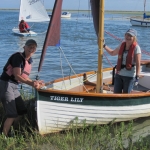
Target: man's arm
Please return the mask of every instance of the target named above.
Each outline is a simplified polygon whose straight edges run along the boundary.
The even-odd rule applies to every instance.
[[[37,80],[34,81],[28,78],[23,78],[21,75],[21,68],[17,67],[16,67],[14,68],[13,69],[13,74],[15,78],[15,80],[17,80],[21,82],[31,86],[37,89],[38,89],[45,85],[42,81],[39,80],[35,81]]]

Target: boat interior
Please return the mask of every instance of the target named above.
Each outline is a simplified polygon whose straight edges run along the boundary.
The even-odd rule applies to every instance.
[[[47,90],[62,90],[72,92],[77,92],[92,93],[96,93],[96,85],[97,75],[96,71],[90,71],[92,72],[88,72],[71,76],[55,80],[50,86],[47,86]],[[140,76],[139,83],[136,87],[135,85],[131,93],[140,93],[149,92],[150,90],[150,82],[149,84],[150,78],[150,61],[148,60],[142,60],[141,63],[141,71]],[[113,72],[113,68],[105,68],[107,69],[103,69],[103,93],[113,93],[114,87],[114,81]],[[114,70],[115,72],[115,69]]]

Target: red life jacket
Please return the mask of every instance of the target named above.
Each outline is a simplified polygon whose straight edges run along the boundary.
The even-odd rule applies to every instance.
[[[21,73],[21,76],[24,78],[28,78],[30,74],[32,66],[33,65],[29,64],[30,63],[26,60],[25,59],[25,64],[24,68]]]
[[[134,51],[137,44],[135,41],[130,47],[126,58],[126,68],[127,70],[131,70],[132,66],[132,62],[134,57]],[[123,57],[123,53],[125,49],[126,43],[127,42],[123,42],[120,47],[118,55],[117,67],[116,68],[118,72],[119,70],[120,72],[122,63]]]
[[[21,32],[25,31],[25,23],[20,23],[19,26],[20,33]]]
[[[28,24],[25,22],[24,21],[25,27],[26,29],[30,28]]]
[[[21,76],[24,78],[28,78],[29,74],[30,76],[31,68],[31,64],[28,64],[30,63],[26,60],[25,59],[23,55],[21,54],[23,53],[18,53],[21,55],[25,62],[24,65],[25,65],[23,69],[21,71]],[[14,75],[13,74],[13,70],[12,72],[13,69],[11,65],[12,64],[9,64],[5,67],[6,73],[10,76]],[[13,53],[12,57],[14,55]],[[16,54],[19,52],[15,53]]]

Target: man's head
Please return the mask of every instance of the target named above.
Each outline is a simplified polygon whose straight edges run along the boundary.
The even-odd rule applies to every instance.
[[[37,46],[37,45],[36,41],[32,39],[30,39],[26,41],[24,48],[25,54],[27,58],[30,58],[32,55],[32,53],[33,55],[36,50]]]
[[[25,46],[35,45],[37,48],[37,44],[35,40],[31,39],[30,39],[26,41]]]
[[[24,20],[21,20],[21,23],[24,23]]]

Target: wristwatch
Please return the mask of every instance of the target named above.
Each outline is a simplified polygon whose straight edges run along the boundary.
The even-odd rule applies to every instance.
[[[104,44],[103,47],[104,49],[106,46],[106,44]]]

